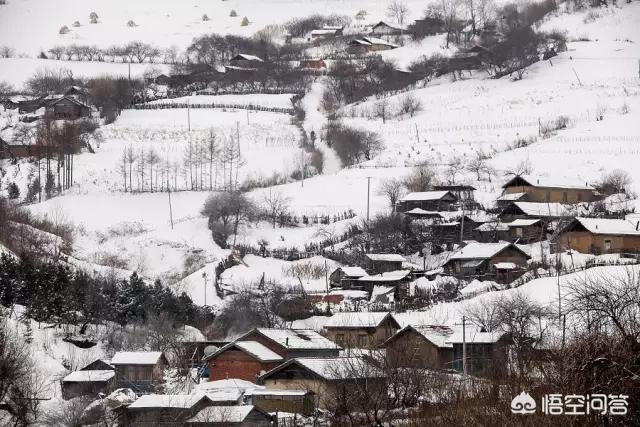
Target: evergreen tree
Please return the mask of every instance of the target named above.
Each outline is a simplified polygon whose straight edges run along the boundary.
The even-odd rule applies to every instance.
[[[8,186],[8,194],[9,198],[14,200],[19,198],[20,196],[20,192],[19,188],[15,182],[11,182]]]

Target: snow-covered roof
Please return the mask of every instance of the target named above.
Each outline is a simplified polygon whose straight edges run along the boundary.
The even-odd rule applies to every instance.
[[[64,377],[62,381],[65,382],[104,382],[109,380],[115,376],[115,371],[111,370],[89,370],[85,371],[75,371]]]
[[[278,362],[284,359],[279,355],[262,344],[256,341],[235,341],[224,346],[219,349],[205,358],[206,361],[217,356],[231,348],[236,348],[252,356],[262,362]]]
[[[505,223],[499,222],[489,222],[481,225],[477,227],[476,228],[475,230],[482,232],[503,231],[507,231],[509,227]]]
[[[384,373],[380,370],[367,362],[363,358],[351,356],[351,357],[338,356],[336,357],[310,358],[298,358],[292,359],[277,367],[263,375],[261,379],[266,378],[274,373],[282,370],[293,364],[295,364],[327,380],[339,380],[353,378],[379,378],[384,377]]]
[[[482,260],[491,258],[497,254],[510,247],[512,247],[522,252],[528,257],[526,253],[516,246],[508,242],[490,243],[483,243],[473,242],[464,247],[453,255],[450,259],[457,260]]]
[[[304,396],[311,392],[308,390],[285,390],[262,388],[264,389],[256,389],[249,391],[244,394],[247,396]]]
[[[204,408],[188,420],[189,423],[242,423],[255,407],[252,405],[243,405],[241,406],[211,406]]]
[[[590,232],[594,234],[626,235],[640,235],[640,230],[636,228],[636,224],[626,220],[618,219],[588,218],[578,217],[574,219]]]
[[[371,282],[391,282],[400,280],[412,273],[408,270],[396,270],[398,271],[385,272],[379,275],[365,276],[358,279],[358,281]]]
[[[461,344],[465,340],[467,344],[480,343],[494,343],[500,340],[505,334],[504,332],[482,332],[478,330],[470,329],[465,330],[465,336],[463,340],[463,330],[458,330],[447,339],[446,342],[452,344]]]
[[[527,194],[528,193],[521,192],[517,192],[519,193],[507,193],[502,195],[495,200],[502,201],[515,201],[519,200]]]
[[[311,35],[334,35],[341,29],[337,28],[324,28],[322,29],[316,29],[311,31]]]
[[[242,396],[243,396],[244,392],[238,388],[230,388],[232,389],[220,390],[212,390],[206,392],[206,396],[210,401],[215,402],[238,402]]]
[[[438,216],[442,217],[442,216],[439,212],[435,211],[430,211],[424,210],[420,208],[415,208],[408,211],[404,212],[404,214],[418,215],[427,216]]]
[[[257,56],[253,55],[245,54],[240,53],[242,54],[237,54],[236,56],[231,59],[234,60],[243,60],[252,61],[263,62],[263,60]]]
[[[554,217],[571,216],[572,206],[558,203],[546,203],[524,202],[512,202],[516,206],[527,215],[541,217]]]
[[[498,269],[499,270],[512,270],[517,268],[517,266],[515,263],[511,262],[501,262],[494,264],[494,268]]]
[[[346,276],[351,277],[356,277],[354,278],[362,277],[367,275],[366,271],[362,268],[357,266],[344,266],[339,268]]]
[[[554,188],[579,189],[584,189],[593,190],[593,187],[586,182],[577,180],[574,178],[567,179],[541,176],[525,175],[517,175],[508,180],[503,186],[503,188],[510,186],[517,186],[519,181],[523,181],[531,186],[537,187]]]
[[[360,327],[373,328],[378,327],[387,317],[392,316],[387,312],[343,312],[341,313],[336,313],[332,316],[329,319],[325,325],[325,328],[362,328]]]
[[[157,408],[178,408],[187,409],[191,408],[202,399],[207,397],[204,393],[197,393],[195,394],[162,394],[164,395],[155,394],[143,395],[130,405],[129,406],[130,409]]]
[[[288,349],[340,349],[339,345],[324,337],[315,331],[308,329],[279,329],[257,328],[256,331],[269,339]]]
[[[218,380],[202,382],[197,386],[199,390],[206,392],[208,395],[219,391],[246,390],[251,390],[257,388],[264,388],[264,386],[257,385],[249,381],[238,379],[231,378],[231,379]]]
[[[514,221],[504,224],[508,227],[524,227],[534,225],[540,222],[542,220],[538,219],[515,219]]]
[[[409,201],[428,201],[439,200],[443,199],[447,195],[452,196],[449,191],[428,191],[424,192],[413,192],[406,195],[399,200],[400,202]]]
[[[403,262],[407,260],[401,255],[397,254],[366,254],[365,256],[372,261],[376,261],[399,262]]]
[[[420,335],[431,342],[438,347],[447,348],[452,348],[451,344],[446,342],[448,337],[452,335],[454,331],[449,327],[442,325],[408,325],[398,331],[386,341],[387,343],[409,330],[413,330]]]
[[[133,351],[135,352],[117,352],[113,357],[111,361],[111,365],[154,365],[163,357],[163,353],[159,352]]]
[[[369,37],[369,36],[362,39],[366,42],[372,45],[379,45],[388,46],[393,48],[397,48],[399,46],[395,44],[379,38],[373,37]]]

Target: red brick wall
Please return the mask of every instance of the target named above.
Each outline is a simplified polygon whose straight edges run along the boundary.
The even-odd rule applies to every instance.
[[[209,360],[209,381],[235,378],[255,382],[262,371],[266,372],[276,367],[279,363],[263,363],[243,352],[238,350],[228,350],[216,357]]]

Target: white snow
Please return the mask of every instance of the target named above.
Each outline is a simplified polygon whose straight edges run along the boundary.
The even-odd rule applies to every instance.
[[[475,242],[467,245],[453,255],[452,255],[450,259],[458,259],[462,260],[473,259],[488,259],[508,248],[511,246],[515,246],[508,242],[492,243],[479,243]]]
[[[156,408],[180,408],[187,409],[191,408],[202,399],[206,398],[206,395],[202,393],[198,393],[194,394],[156,394],[142,395],[128,407],[131,409]]]
[[[220,423],[242,423],[244,420],[254,408],[252,405],[244,405],[240,406],[209,406],[201,410],[187,421],[190,423],[213,423],[211,422]]]
[[[89,370],[85,371],[75,371],[64,377],[62,381],[65,382],[103,382],[109,380],[115,376],[115,371],[111,370]]]
[[[332,316],[329,319],[325,324],[325,328],[376,328],[389,316],[389,312],[354,312],[352,313],[336,313]]]
[[[160,359],[164,354],[161,352],[150,352],[140,351],[134,352],[125,351],[121,352],[117,352],[110,361],[114,365],[155,365]]]
[[[370,254],[366,254],[366,257],[372,261],[377,262],[381,261],[382,262],[405,262],[406,260],[402,255],[396,254],[376,254],[368,253]]]
[[[304,330],[276,329],[258,328],[257,331],[264,336],[278,344],[284,348],[293,349],[337,349],[339,346],[316,332],[308,329]]]
[[[577,217],[575,220],[583,226],[590,232],[594,234],[630,235],[640,235],[640,230],[637,229],[636,224],[626,220],[598,218],[589,218]]]

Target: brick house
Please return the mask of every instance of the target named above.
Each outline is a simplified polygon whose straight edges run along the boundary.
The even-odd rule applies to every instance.
[[[445,341],[454,333],[452,329],[446,326],[435,325],[423,326],[415,326],[409,325],[399,330],[382,344],[386,351],[387,358],[396,366],[429,369],[451,369],[453,360],[453,345]]]
[[[479,243],[475,242],[467,245],[450,257],[443,266],[446,272],[453,276],[466,279],[481,279],[493,280],[502,283],[506,283],[514,280],[524,272],[530,256],[517,246],[509,242],[489,243]]]
[[[260,343],[286,360],[298,357],[324,357],[337,356],[341,350],[340,346],[311,329],[287,329],[265,328],[256,328],[238,338],[236,341],[255,341]]]
[[[535,177],[527,175],[516,175],[510,179],[502,186],[503,190],[503,195],[510,194],[525,194],[524,198],[518,200],[539,203],[551,203],[574,204],[584,202],[592,202],[602,199],[601,195],[591,186],[584,182],[573,182],[560,180],[556,180],[544,177]]]
[[[640,223],[619,219],[586,218],[576,217],[554,237],[554,242],[559,244],[560,250],[575,250],[581,253],[601,254],[614,253],[640,253]]]
[[[284,358],[257,341],[235,341],[224,346],[215,352],[205,357],[204,360],[208,364],[209,376],[209,381],[212,381],[232,378],[255,382],[259,376],[272,369],[283,362]]]
[[[341,313],[335,313],[324,325],[328,338],[345,348],[351,348],[372,349],[376,348],[398,330],[400,326],[394,317],[388,312],[345,312]]]
[[[120,388],[131,388],[137,393],[141,394],[150,392],[157,386],[164,383],[164,371],[168,365],[167,360],[163,352],[151,352],[139,351],[137,352],[117,352],[112,358],[111,363],[114,367],[116,375],[116,386]]]

